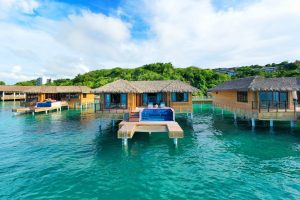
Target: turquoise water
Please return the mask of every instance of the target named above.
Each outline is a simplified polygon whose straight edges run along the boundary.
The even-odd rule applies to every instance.
[[[300,128],[289,129],[289,123],[274,123],[274,129],[270,129],[267,124],[259,123],[253,131],[248,121],[240,119],[234,124],[232,114],[226,112],[222,117],[220,109],[213,112],[209,106],[202,107],[195,106],[195,112],[193,121],[183,118],[178,120],[185,132],[185,138],[180,140],[177,149],[166,134],[161,133],[151,134],[137,134],[129,143],[128,150],[124,149],[108,121],[103,121],[103,132],[99,132],[99,119],[94,114],[87,111],[82,112],[73,110],[33,116],[29,115],[15,116],[11,113],[12,103],[0,104],[0,199],[153,199],[300,199]]]

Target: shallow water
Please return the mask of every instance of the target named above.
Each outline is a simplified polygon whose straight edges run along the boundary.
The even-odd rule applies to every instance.
[[[29,115],[15,116],[11,113],[11,108],[15,105],[11,102],[0,105],[0,199],[141,199],[300,199],[300,130],[298,126],[291,130],[288,122],[274,122],[274,128],[270,129],[267,123],[258,123],[254,130],[250,126],[249,121],[240,119],[235,124],[231,113],[225,112],[222,117],[221,111],[217,109],[213,112],[210,106],[202,106],[198,105],[194,107],[195,112],[193,121],[183,118],[177,118],[185,133],[185,139],[180,139],[177,149],[165,133],[155,133],[151,135],[139,133],[130,141],[127,150],[122,147],[121,141],[116,138],[116,130],[113,130],[109,121],[103,121],[103,132],[99,132],[100,119],[91,112],[85,111],[81,112],[73,110],[33,116]]]

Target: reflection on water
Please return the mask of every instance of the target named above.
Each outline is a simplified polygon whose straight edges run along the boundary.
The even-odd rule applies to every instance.
[[[34,116],[28,115],[14,116],[11,112],[13,102],[0,103],[0,113],[0,189],[0,199],[60,199],[64,198],[75,199],[118,199],[122,198],[135,199],[272,199],[298,199],[300,192],[300,135],[299,126],[291,129],[288,122],[274,122],[274,126],[271,130],[268,122],[258,122],[253,130],[248,120],[238,118],[235,123],[233,113],[223,112],[217,108],[213,110],[207,105],[196,105],[193,120],[178,116],[177,120],[184,130],[185,138],[179,140],[178,147],[174,147],[173,142],[166,133],[137,133],[129,142],[128,148],[124,149],[116,133],[117,129],[113,130],[110,120],[101,120],[102,127],[100,132],[100,117],[91,110],[87,111],[74,110],[44,114]]]

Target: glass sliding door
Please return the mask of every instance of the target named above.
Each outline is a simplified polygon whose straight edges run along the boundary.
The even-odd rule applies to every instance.
[[[288,102],[288,94],[287,92],[271,91],[261,91],[263,92],[259,92],[260,106],[262,108],[280,108],[282,109],[286,107]]]
[[[288,93],[286,92],[279,92],[279,107],[282,109],[287,107],[288,105]]]
[[[108,109],[110,108],[111,99],[111,95],[110,94],[106,94],[104,95],[105,97],[105,108]]]
[[[143,100],[142,104],[145,106],[146,106],[150,103],[154,105],[156,105],[154,104],[161,105],[159,104],[163,101],[162,97],[162,93],[144,93],[143,96]]]
[[[125,93],[116,93],[112,94],[105,94],[105,108],[108,109],[126,109],[127,107],[127,94]]]

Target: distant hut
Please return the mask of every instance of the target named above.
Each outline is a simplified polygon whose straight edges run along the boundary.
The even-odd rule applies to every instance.
[[[46,100],[66,101],[69,105],[70,107],[74,107],[76,105],[80,106],[81,105],[94,103],[94,95],[92,92],[91,88],[84,86],[34,86],[24,91],[26,94],[26,102],[42,102]]]
[[[0,98],[2,101],[11,100],[25,100],[25,95],[24,91],[29,89],[33,87],[34,86],[17,86],[5,85],[1,85],[0,88]]]

